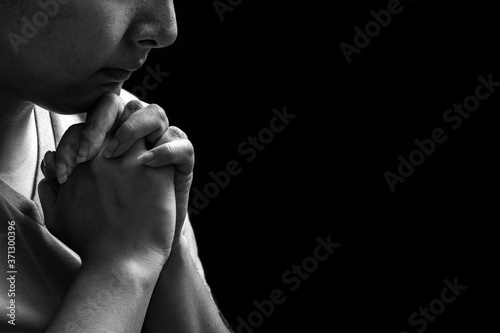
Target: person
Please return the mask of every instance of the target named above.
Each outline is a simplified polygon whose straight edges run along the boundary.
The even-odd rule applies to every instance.
[[[229,328],[213,299],[198,256],[195,238],[186,212],[194,162],[193,148],[186,135],[179,129],[169,125],[165,112],[160,106],[143,103],[122,89],[123,82],[144,63],[151,49],[170,46],[176,38],[177,28],[172,0],[94,0],[82,1],[60,0],[5,0],[0,3],[0,99],[2,103],[0,125],[0,240],[3,255],[0,266],[5,278],[1,278],[0,332],[230,332]]]

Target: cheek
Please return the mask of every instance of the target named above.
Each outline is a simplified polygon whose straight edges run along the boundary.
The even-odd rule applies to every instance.
[[[6,86],[11,93],[49,109],[65,113],[85,112],[105,93],[119,93],[122,84],[105,85],[96,78],[95,73],[103,67],[115,64],[120,53],[119,49],[124,43],[124,36],[130,21],[126,9],[121,1],[107,0],[72,0],[61,6],[53,17],[48,17],[46,24],[36,27],[33,23],[33,16],[41,10],[38,5],[25,11],[24,16],[29,23],[36,28],[36,33],[32,33],[26,44],[20,44],[18,54],[8,44],[10,51],[4,52],[4,45],[0,38],[0,86]],[[14,32],[21,36],[26,35],[26,25],[21,22],[18,26],[14,24],[8,27],[8,32]]]
[[[87,78],[103,66],[117,48],[126,29],[125,24],[119,24],[120,20],[107,14],[107,8],[87,1],[72,1],[65,5],[61,5],[58,12],[52,17],[48,17],[47,24],[39,28],[37,33],[25,46],[20,54],[24,62],[23,66],[28,70],[31,76],[42,77],[44,81],[48,81],[58,84],[70,85]]]

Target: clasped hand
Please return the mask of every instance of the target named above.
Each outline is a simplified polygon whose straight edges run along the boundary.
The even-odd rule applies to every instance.
[[[117,256],[144,262],[153,262],[161,267],[179,244],[182,229],[186,216],[194,162],[194,151],[191,143],[183,132],[175,127],[170,127],[165,113],[158,105],[150,105],[137,101],[126,102],[115,94],[108,94],[103,97],[94,110],[87,115],[86,123],[74,125],[67,130],[57,148],[56,152],[47,152],[41,167],[46,178],[39,184],[39,192],[48,229],[57,237],[81,256],[82,261]]]

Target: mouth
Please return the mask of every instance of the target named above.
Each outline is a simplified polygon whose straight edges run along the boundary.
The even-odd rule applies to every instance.
[[[129,79],[133,73],[134,71],[135,70],[130,70],[114,68],[104,68],[99,71],[106,79],[113,81],[111,82],[123,82]]]

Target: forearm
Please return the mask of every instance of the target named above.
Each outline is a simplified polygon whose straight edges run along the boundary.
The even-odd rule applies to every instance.
[[[185,241],[181,244],[180,250],[169,258],[160,276],[153,294],[144,324],[143,333],[169,332],[184,333],[211,333],[230,332],[224,322],[204,280],[196,268]]]
[[[45,333],[100,332],[126,333],[133,332],[140,332],[143,324],[146,312],[154,287],[159,275],[160,270],[146,270],[141,266],[130,260],[111,261],[106,259],[107,262],[96,262],[84,263],[71,287],[67,293],[59,311]]]

